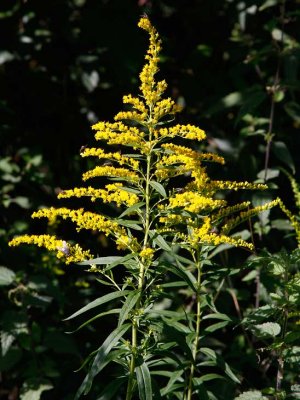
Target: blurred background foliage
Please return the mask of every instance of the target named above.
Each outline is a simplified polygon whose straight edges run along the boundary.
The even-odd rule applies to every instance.
[[[37,207],[57,204],[56,193],[61,189],[78,185],[83,165],[78,154],[81,146],[92,143],[91,124],[99,120],[110,120],[120,108],[122,95],[137,92],[138,81],[146,46],[145,36],[136,28],[140,14],[147,13],[163,38],[163,54],[161,62],[161,74],[169,84],[168,91],[184,108],[179,121],[193,123],[206,130],[208,137],[205,149],[222,153],[227,161],[226,167],[211,172],[219,178],[269,181],[271,189],[259,197],[252,197],[254,205],[279,196],[295,212],[292,191],[283,167],[299,181],[300,109],[300,0],[151,0],[51,0],[2,0],[0,6],[0,150],[1,154],[0,165],[0,328],[1,332],[0,399],[72,399],[80,381],[72,371],[80,366],[82,360],[110,331],[110,318],[104,327],[99,324],[72,335],[63,333],[74,328],[61,320],[105,290],[78,266],[62,267],[54,257],[32,248],[8,249],[7,242],[14,235],[44,228],[30,220],[30,215]],[[222,345],[228,358],[244,377],[244,387],[268,386],[272,373],[265,367],[263,375],[257,367],[254,348],[249,349],[242,330],[224,329]],[[277,251],[284,245],[288,250],[296,247],[289,223],[280,212],[275,210],[260,217],[253,227],[258,248],[268,247],[269,251]],[[222,299],[229,301],[222,312],[236,314],[236,300],[240,300],[242,308],[255,306],[255,274],[241,282],[239,274],[229,279]],[[219,257],[227,266],[240,266],[247,255],[237,252]],[[218,398],[230,399],[235,391],[229,384],[226,389],[220,383]],[[101,235],[98,239],[102,254],[110,254],[109,244]],[[89,399],[101,391],[102,384],[100,379]]]

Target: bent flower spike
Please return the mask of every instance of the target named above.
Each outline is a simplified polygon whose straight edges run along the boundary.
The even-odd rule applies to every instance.
[[[172,124],[180,108],[171,98],[164,96],[167,86],[166,81],[157,79],[161,41],[156,30],[147,17],[142,17],[137,25],[150,36],[150,44],[145,58],[146,62],[140,74],[140,94],[136,97],[130,94],[122,97],[126,110],[118,113],[112,122],[99,122],[92,126],[99,147],[85,148],[81,153],[81,157],[94,157],[98,163],[94,168],[85,172],[81,178],[90,184],[63,191],[58,195],[59,199],[87,197],[94,203],[112,203],[119,215],[115,218],[79,208],[75,210],[66,207],[41,209],[33,213],[32,218],[47,218],[51,224],[57,219],[70,220],[75,224],[77,231],[85,229],[104,234],[114,241],[117,249],[127,252],[132,261],[129,265],[125,263],[124,282],[114,287],[127,287],[131,281],[134,294],[131,298],[131,309],[124,318],[131,322],[132,340],[124,351],[124,366],[128,365],[128,382],[126,400],[130,400],[139,379],[139,367],[147,374],[148,368],[147,363],[139,361],[144,351],[139,338],[149,333],[147,319],[142,311],[146,305],[151,308],[156,298],[146,286],[157,282],[160,256],[163,251],[174,253],[183,251],[199,266],[202,249],[225,243],[253,250],[253,244],[235,236],[230,236],[230,231],[243,221],[262,211],[273,207],[278,200],[252,209],[249,202],[232,205],[215,197],[219,190],[266,189],[266,185],[243,182],[212,180],[207,173],[206,164],[212,162],[224,165],[224,159],[215,153],[204,153],[198,150],[198,143],[206,138],[205,131],[193,125]],[[33,244],[53,252],[67,264],[85,261],[92,271],[103,273],[97,266],[95,255],[80,245],[52,235],[22,235],[11,240],[10,245]],[[78,397],[89,390],[97,369],[97,356],[78,393]],[[197,356],[200,323],[197,319],[196,338],[192,345],[194,360]],[[193,378],[183,390],[186,394],[186,399],[190,399],[193,392]],[[115,337],[122,337],[129,325],[123,324],[123,331],[119,327]],[[189,368],[192,378],[196,368],[193,363]],[[97,182],[107,180],[104,186],[98,187]],[[112,145],[112,150],[108,152],[101,147],[105,143],[105,149]],[[200,276],[198,282],[200,289]]]

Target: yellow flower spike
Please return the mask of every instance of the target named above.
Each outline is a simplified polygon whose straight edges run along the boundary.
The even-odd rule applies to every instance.
[[[246,181],[244,182],[229,181],[225,181],[213,180],[215,181],[210,181],[210,187],[215,190],[226,190],[224,189],[233,190],[238,190],[242,189],[253,190],[265,190],[269,187],[267,185],[258,183],[250,183]]]
[[[117,223],[108,219],[101,215],[96,214],[88,211],[84,211],[84,209],[80,209],[74,210],[63,207],[57,209],[52,207],[47,209],[42,209],[32,214],[32,218],[42,218],[44,217],[50,219],[60,217],[63,219],[69,219],[77,225],[77,230],[79,231],[82,229],[94,230],[102,232],[108,235],[114,233],[124,234],[125,232],[124,228],[120,227]]]
[[[65,198],[76,197],[80,198],[83,197],[90,197],[93,203],[96,199],[102,199],[105,203],[116,202],[119,207],[124,204],[130,207],[138,202],[140,200],[136,194],[125,191],[122,187],[123,186],[120,182],[115,184],[110,184],[105,186],[106,189],[94,189],[93,187],[83,188],[76,188],[68,190],[62,191],[58,196],[59,199]]]
[[[284,204],[281,199],[278,198],[278,204],[280,208],[286,215],[289,219],[291,224],[294,229],[296,234],[296,238],[299,249],[300,247],[300,224],[299,220],[295,217],[290,210],[288,210]]]
[[[226,235],[227,234],[238,225],[243,222],[256,215],[262,212],[270,209],[279,204],[280,204],[280,199],[278,198],[261,206],[258,206],[253,208],[246,211],[241,211],[239,215],[228,220],[225,225],[223,225],[221,233]]]
[[[125,104],[129,104],[138,111],[143,114],[146,114],[147,116],[148,111],[143,101],[136,97],[134,97],[130,94],[128,95],[123,96],[123,103]]]
[[[174,137],[178,136],[187,139],[200,141],[205,140],[206,136],[205,132],[201,129],[191,124],[183,125],[179,124],[169,128],[163,128],[159,129],[158,134],[159,137]]]
[[[105,159],[118,162],[118,164],[122,165],[126,164],[134,168],[134,169],[138,169],[139,167],[139,162],[133,158],[127,157],[118,152],[112,153],[114,152],[105,153],[103,149],[99,148],[85,148],[83,152],[82,151],[80,155],[83,157],[94,156],[99,158],[100,159]]]
[[[183,207],[184,210],[195,213],[198,213],[205,210],[211,210],[225,206],[227,204],[225,200],[215,200],[211,198],[206,197],[198,193],[188,191],[186,192],[177,194],[169,199],[169,208]]]
[[[97,177],[107,176],[108,177],[115,177],[120,178],[126,180],[130,182],[136,182],[139,180],[139,176],[137,174],[130,170],[125,168],[117,168],[110,166],[98,166],[93,169],[88,171],[83,174],[82,179],[85,181],[92,178]]]
[[[184,156],[200,161],[207,161],[214,162],[222,164],[226,164],[224,158],[214,153],[201,153],[198,151],[193,150],[187,147],[176,145],[172,143],[165,143],[160,146],[167,150],[179,156]]]
[[[46,235],[22,235],[11,240],[9,243],[10,246],[17,246],[20,244],[33,244],[39,247],[43,247],[50,251],[55,251],[57,258],[61,259],[61,257],[65,259],[66,264],[73,262],[80,262],[89,259],[93,258],[92,254],[88,251],[84,251],[78,244],[74,245],[69,244],[63,240],[57,239],[56,236]]]
[[[144,141],[144,132],[135,127],[131,127],[126,125],[121,122],[110,123],[106,122],[98,122],[92,126],[92,129],[97,131],[95,135],[95,140],[105,140],[108,144],[113,145],[119,145],[130,146],[134,148],[140,148]]]
[[[151,106],[157,102],[160,98],[163,93],[166,89],[167,85],[165,81],[155,82],[155,75],[158,71],[159,54],[161,49],[161,41],[155,28],[151,24],[147,17],[142,17],[137,25],[148,32],[150,37],[150,43],[145,58],[148,62],[144,66],[140,75],[140,80],[141,82],[140,89],[147,105]]]

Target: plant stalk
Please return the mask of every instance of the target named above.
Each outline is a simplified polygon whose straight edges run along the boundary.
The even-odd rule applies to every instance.
[[[127,384],[126,400],[131,400],[133,395],[134,389],[134,382],[136,362],[137,352],[137,337],[138,323],[136,318],[134,317],[132,324],[132,334],[131,345],[132,351],[130,363],[128,385]],[[143,247],[145,248],[147,245],[149,237],[150,217],[150,182],[151,160],[151,151],[147,156],[147,168],[146,172],[145,193],[145,216],[144,233]],[[138,290],[140,294],[137,302],[135,306],[135,310],[139,310],[141,303],[142,293],[144,285],[145,268],[145,264],[143,258],[140,263],[139,275],[138,280]],[[152,134],[152,130],[149,126],[149,142],[151,142]]]
[[[196,366],[196,360],[199,349],[200,328],[201,318],[201,304],[200,299],[201,277],[201,270],[202,266],[200,262],[198,262],[197,265],[197,283],[196,302],[197,306],[196,321],[195,338],[194,342],[192,356],[193,354],[193,361],[191,365],[189,380],[188,386],[188,390],[186,398],[186,400],[190,400],[192,399],[193,389],[193,380],[195,372]]]

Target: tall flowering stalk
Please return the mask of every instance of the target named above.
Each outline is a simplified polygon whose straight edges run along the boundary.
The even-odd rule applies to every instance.
[[[122,376],[112,384],[118,389],[127,381],[126,400],[131,400],[138,389],[140,399],[152,399],[154,374],[161,362],[168,366],[172,357],[174,343],[164,347],[161,341],[170,322],[165,316],[176,315],[175,311],[167,310],[164,316],[157,308],[157,303],[168,297],[166,281],[174,274],[182,278],[181,284],[186,285],[194,293],[195,303],[188,316],[189,359],[181,363],[182,367],[173,383],[177,385],[176,390],[184,394],[186,400],[191,400],[193,393],[198,391],[195,376],[199,373],[197,365],[203,308],[201,304],[203,265],[210,249],[223,243],[252,250],[254,245],[236,236],[230,236],[230,231],[250,217],[277,204],[279,200],[251,209],[249,201],[231,206],[223,199],[217,199],[215,195],[219,190],[266,189],[266,185],[243,182],[213,180],[208,176],[205,164],[211,162],[224,164],[224,159],[216,154],[199,152],[197,142],[203,141],[206,136],[203,130],[193,125],[172,125],[173,120],[180,109],[172,99],[164,96],[167,86],[166,82],[156,78],[161,47],[161,39],[147,17],[142,17],[137,25],[149,34],[150,44],[145,58],[146,62],[140,75],[140,95],[136,97],[129,95],[123,96],[123,103],[129,108],[116,114],[114,122],[99,122],[92,126],[97,142],[104,142],[115,149],[107,153],[100,147],[84,148],[81,157],[93,157],[100,162],[97,166],[83,174],[83,181],[94,181],[103,176],[109,181],[102,187],[85,185],[80,187],[63,191],[58,195],[59,199],[88,197],[92,202],[112,203],[119,213],[117,217],[111,217],[95,212],[87,211],[82,208],[74,210],[65,207],[41,209],[32,214],[32,218],[47,218],[52,224],[58,218],[71,220],[76,226],[77,231],[85,229],[103,233],[115,242],[116,249],[126,253],[118,256],[108,257],[96,257],[79,245],[51,235],[25,235],[13,238],[9,245],[14,246],[22,243],[33,244],[55,252],[57,256],[68,264],[75,262],[88,265],[89,271],[100,274],[111,286],[111,293],[97,299],[69,317],[74,318],[101,304],[122,300],[122,308],[98,314],[99,318],[110,312],[119,314],[118,325],[101,346],[91,357],[88,372],[75,398],[90,391],[94,377],[110,362],[116,362],[123,368],[126,379]],[[159,380],[158,389],[161,397],[173,398],[167,388],[170,382],[164,387]],[[120,282],[115,279],[114,270],[117,266],[124,272]],[[166,255],[172,258],[171,262],[166,262]],[[175,317],[177,324],[181,317]],[[123,339],[129,334],[129,340]]]

